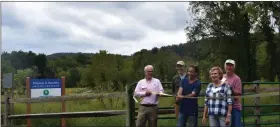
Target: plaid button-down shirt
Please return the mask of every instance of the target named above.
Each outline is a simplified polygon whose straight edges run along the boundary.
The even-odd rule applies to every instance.
[[[227,115],[228,105],[231,104],[232,104],[232,100],[231,96],[232,92],[229,85],[225,84],[225,83],[217,87],[212,83],[211,83],[207,86],[206,93],[206,97],[230,97],[228,98],[223,98],[213,99],[205,98],[205,106],[209,107],[208,108],[208,115],[218,115],[225,116]]]

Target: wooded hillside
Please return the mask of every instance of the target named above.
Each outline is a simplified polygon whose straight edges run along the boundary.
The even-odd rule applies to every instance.
[[[268,81],[279,81],[280,75],[280,48],[280,36],[279,32],[280,28],[280,2],[274,2],[191,2],[192,11],[197,15],[191,24],[185,29],[186,35],[190,40],[184,44],[166,46],[159,48],[154,48],[151,50],[143,50],[136,52],[131,56],[123,56],[109,53],[103,50],[96,54],[82,53],[58,53],[46,56],[45,54],[36,54],[31,51],[29,52],[16,51],[2,54],[2,73],[6,73],[11,72],[15,73],[15,84],[18,88],[24,86],[24,77],[29,76],[39,78],[49,78],[65,76],[66,78],[67,87],[90,87],[96,89],[106,89],[120,90],[124,88],[124,85],[135,82],[144,77],[143,69],[145,65],[150,64],[155,67],[155,76],[162,81],[171,81],[172,77],[176,74],[175,65],[178,60],[184,60],[187,64],[197,64],[201,70],[200,77],[202,81],[208,81],[208,72],[211,67],[215,65],[223,66],[224,61],[229,58],[236,60],[237,66],[237,74],[239,74],[243,81],[251,81],[263,78]]]

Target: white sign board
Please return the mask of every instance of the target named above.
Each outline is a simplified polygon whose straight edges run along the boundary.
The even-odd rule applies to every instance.
[[[61,96],[62,87],[62,83],[61,79],[31,79],[30,81],[30,85],[31,91],[30,89],[31,94],[31,98],[45,97],[54,96]]]

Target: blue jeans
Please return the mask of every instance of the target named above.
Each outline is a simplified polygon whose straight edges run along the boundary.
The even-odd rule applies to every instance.
[[[232,111],[231,123],[231,127],[241,127],[241,111],[238,109],[233,108]]]
[[[197,127],[197,115],[189,116],[191,115],[184,114],[180,112],[179,113],[177,127]]]

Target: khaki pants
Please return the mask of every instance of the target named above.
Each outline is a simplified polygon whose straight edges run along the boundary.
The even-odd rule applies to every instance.
[[[144,106],[140,105],[139,108],[136,124],[136,127],[145,127],[147,120],[148,120],[149,127],[157,127],[157,117],[158,111],[157,106]]]

